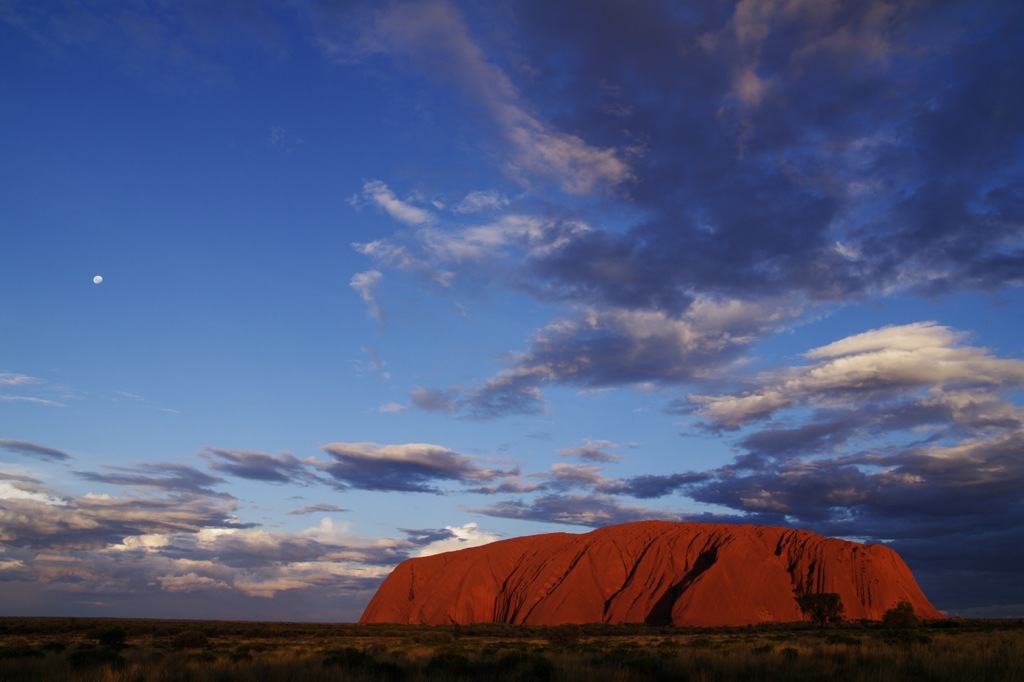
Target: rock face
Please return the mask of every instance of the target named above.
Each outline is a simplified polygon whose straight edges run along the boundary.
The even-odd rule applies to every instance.
[[[840,594],[849,619],[878,619],[901,600],[908,600],[921,618],[942,618],[923,594],[905,563],[893,550],[881,545],[864,545],[781,527],[646,521],[602,528],[583,535],[557,533],[523,537],[401,562],[382,584],[361,617],[360,623],[464,624],[482,622],[540,625],[601,622],[714,626],[797,621],[803,619],[795,598],[806,593],[831,592]]]

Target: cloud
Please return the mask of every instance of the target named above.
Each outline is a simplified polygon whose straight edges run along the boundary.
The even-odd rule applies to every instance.
[[[679,490],[708,480],[713,475],[705,472],[689,472],[664,475],[640,475],[628,479],[617,486],[617,491],[641,499],[649,499],[663,497]]]
[[[102,495],[68,496],[49,491],[39,499],[0,499],[0,589],[6,601],[14,597],[9,588],[32,595],[32,602],[44,609],[59,603],[70,609],[84,598],[112,599],[119,603],[145,603],[150,611],[175,613],[174,601],[195,592],[205,594],[206,605],[242,615],[259,609],[241,597],[272,598],[286,592],[295,595],[288,601],[276,604],[294,618],[314,618],[302,595],[333,602],[340,593],[355,601],[364,601],[394,565],[417,546],[405,540],[366,539],[325,518],[319,526],[297,533],[270,531],[233,520],[234,502],[214,495],[182,494],[140,497]]]
[[[51,489],[36,478],[0,472],[0,500],[9,499],[20,499],[58,505],[64,503],[61,499],[56,497]]]
[[[352,244],[357,251],[374,259],[380,266],[417,273],[446,288],[462,280],[474,282],[496,280],[512,286],[534,289],[530,267],[535,260],[549,257],[592,230],[585,223],[574,219],[553,220],[518,214],[506,214],[484,223],[421,226],[411,232],[402,232],[370,242]]]
[[[517,500],[503,501],[491,506],[472,510],[476,513],[497,517],[592,527],[598,527],[655,518],[678,520],[683,520],[681,516],[666,513],[637,506],[626,506],[621,504],[618,499],[612,496],[597,494],[583,495],[545,495],[528,502]]]
[[[578,317],[553,322],[535,333],[528,350],[514,357],[512,366],[475,389],[456,387],[444,391],[419,389],[413,397],[414,405],[432,407],[436,411],[458,412],[472,418],[487,419],[514,414],[534,414],[543,410],[542,385],[549,383],[567,384],[593,388],[650,384],[662,386],[704,380],[737,358],[755,340],[766,333],[771,324],[785,317],[788,313],[782,308],[732,301],[698,300],[679,318],[662,312],[615,308],[589,308]]]
[[[4,395],[0,395],[0,400],[7,402],[23,402],[54,407],[65,407],[65,404],[58,401],[32,396]]]
[[[303,140],[297,135],[291,131],[282,127],[271,125],[267,130],[265,141],[268,147],[280,150],[286,153],[294,152],[297,148],[303,144]]]
[[[386,184],[378,180],[365,182],[362,191],[363,199],[371,202],[381,208],[397,221],[410,225],[420,225],[432,222],[435,218],[430,212],[399,199]]]
[[[423,410],[431,412],[454,412],[458,410],[457,398],[453,393],[431,388],[423,387],[415,387],[410,394],[410,399],[415,406]]]
[[[509,201],[505,196],[494,190],[482,190],[470,192],[457,204],[451,209],[456,213],[464,214],[475,213],[491,210],[498,210],[503,209],[509,205]]]
[[[4,438],[0,440],[0,448],[19,454],[32,457],[39,457],[46,460],[55,461],[68,460],[73,458],[70,455],[60,450],[22,440]]]
[[[212,469],[245,479],[277,483],[294,483],[307,484],[315,481],[316,477],[310,473],[309,463],[300,460],[289,452],[277,456],[260,452],[232,450],[217,448],[206,448],[202,454]]]
[[[67,499],[57,498],[60,502],[42,501],[35,497],[28,499],[0,499],[0,542],[15,547],[26,547],[39,550],[58,547],[86,549],[121,544],[125,537],[195,531],[207,526],[228,527],[238,525],[230,518],[234,505],[220,498],[185,494],[159,498],[139,498],[89,494],[81,497]],[[51,492],[46,497],[53,501],[55,495]]]
[[[39,379],[26,375],[4,371],[0,373],[0,386],[13,386],[32,385],[42,383]]]
[[[382,324],[385,320],[385,314],[377,299],[378,291],[383,275],[380,271],[370,270],[353,275],[350,281],[350,287],[357,291],[367,306],[370,317]]]
[[[406,406],[398,403],[391,402],[382,405],[378,407],[377,411],[384,414],[399,414],[407,411],[408,409]]]
[[[484,531],[479,530],[476,523],[471,522],[460,526],[445,526],[445,534],[438,533],[436,538],[431,540],[428,544],[422,546],[414,556],[422,557],[484,545],[499,540],[500,536]],[[417,533],[422,535],[422,531]]]
[[[633,172],[627,159],[631,154],[615,148],[593,146],[577,135],[552,129],[532,114],[506,73],[488,58],[473,37],[461,14],[454,5],[443,0],[432,0],[428,2],[392,3],[377,11],[355,39],[337,36],[325,24],[318,27],[321,44],[332,54],[345,53],[353,57],[387,54],[406,60],[409,65],[419,71],[456,87],[480,107],[513,150],[508,171],[526,183],[534,177],[551,178],[565,191],[574,194],[587,194],[609,190],[630,180]]]
[[[229,585],[223,582],[205,576],[201,576],[194,572],[190,572],[183,575],[166,575],[155,578],[163,591],[170,592],[188,592],[201,591],[213,589],[230,589]]]
[[[159,463],[155,464],[141,464],[130,467],[107,465],[100,467],[116,473],[102,473],[95,471],[75,472],[77,476],[85,480],[119,486],[150,488],[173,491],[205,493],[211,492],[210,487],[225,482],[221,478],[207,474],[191,466],[172,463]]]
[[[351,511],[329,503],[318,503],[313,505],[309,505],[305,507],[288,512],[291,515],[305,515],[317,513],[344,512]]]
[[[863,400],[873,394],[930,387],[934,389],[959,390],[981,387],[998,387],[1024,383],[1024,361],[991,357],[985,349],[961,345],[964,336],[936,323],[924,322],[869,331],[808,352],[807,357],[818,362],[808,366],[790,369],[762,377],[757,387],[741,395],[727,396],[691,396],[691,400],[701,406],[697,412],[723,428],[735,428],[751,420],[767,418],[779,411],[805,401],[824,404],[837,401]]]
[[[557,453],[564,457],[577,457],[585,461],[594,462],[607,462],[621,459],[623,455],[616,453],[608,452],[608,450],[619,448],[616,444],[610,441],[604,440],[593,440],[587,439],[586,445],[559,450]]]
[[[334,460],[324,466],[324,470],[341,485],[366,490],[438,493],[442,492],[434,483],[447,482],[459,483],[489,481],[505,473],[484,469],[474,464],[471,459],[441,446],[415,443],[394,445],[381,445],[370,443],[347,443],[335,442],[322,447]]]

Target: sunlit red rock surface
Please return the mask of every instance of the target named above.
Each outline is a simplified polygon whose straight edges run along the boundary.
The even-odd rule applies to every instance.
[[[878,619],[901,600],[908,600],[921,618],[942,618],[923,594],[907,566],[893,550],[881,545],[865,545],[782,527],[647,521],[603,528],[582,535],[559,533],[523,537],[401,562],[381,585],[359,622],[431,624],[490,622],[537,625],[602,622],[714,626],[802,620],[795,598],[805,593],[832,592],[840,594],[849,619]]]

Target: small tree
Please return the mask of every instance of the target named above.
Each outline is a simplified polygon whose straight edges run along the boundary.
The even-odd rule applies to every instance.
[[[845,608],[838,593],[809,593],[797,598],[797,603],[803,614],[820,625],[842,622]]]
[[[889,609],[883,614],[882,621],[884,625],[891,629],[912,629],[920,626],[920,620],[917,615],[912,604],[906,600],[902,600],[894,607]]]
[[[116,625],[108,625],[92,631],[92,636],[102,645],[114,648],[123,646],[127,638],[128,634],[124,628]]]

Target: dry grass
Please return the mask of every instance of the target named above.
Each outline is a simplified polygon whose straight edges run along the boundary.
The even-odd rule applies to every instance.
[[[748,628],[697,629],[632,626],[574,626],[546,628],[479,625],[454,628],[192,621],[0,618],[0,682],[38,681],[97,682],[272,682],[276,680],[487,680],[493,682],[564,680],[587,682],[754,680],[814,682],[933,680],[937,681],[1024,680],[1024,621],[946,621],[916,629],[888,630],[873,622],[820,629],[802,624]]]

